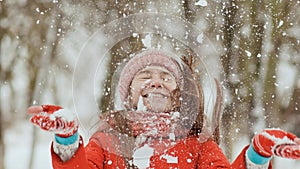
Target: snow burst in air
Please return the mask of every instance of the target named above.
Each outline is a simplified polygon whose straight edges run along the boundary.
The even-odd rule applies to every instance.
[[[139,167],[137,168],[146,168],[150,166],[150,158],[153,154],[154,153],[154,149],[148,145],[146,143],[144,146],[135,150],[133,156],[133,163],[137,166]]]
[[[151,35],[149,34],[147,34],[143,40],[142,38],[142,43],[146,46],[144,47],[151,48]]]
[[[203,33],[200,33],[197,37],[197,42],[202,43],[203,41]]]
[[[132,36],[134,37],[138,37],[138,33],[133,33]]]
[[[250,51],[245,50],[246,53],[249,58],[252,54]]]
[[[196,5],[205,7],[206,5],[207,7],[207,1],[205,0],[199,0],[199,1],[194,4]]]
[[[283,25],[284,21],[282,20],[281,19],[277,27],[278,28],[279,28]]]
[[[164,154],[159,158],[162,158],[166,160],[168,162],[166,163],[170,163],[177,164],[178,162],[178,157],[174,157],[170,155],[166,154]]]

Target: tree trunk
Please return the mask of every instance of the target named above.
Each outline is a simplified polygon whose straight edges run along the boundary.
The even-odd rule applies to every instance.
[[[2,101],[0,104],[0,169],[4,169],[5,165],[5,151],[4,136],[3,115],[4,114],[2,108]],[[5,8],[6,2],[1,2],[0,5],[1,12],[0,16],[0,20],[1,20],[7,16],[7,9]],[[6,30],[1,27],[0,28],[0,47],[2,46],[2,41],[5,34],[7,33]],[[4,83],[5,81],[3,73],[4,73],[1,62],[0,63],[0,70],[1,74],[0,75],[0,79],[1,83]],[[1,56],[2,56],[2,48],[0,48],[0,55]],[[2,93],[1,92],[1,87],[0,90],[0,98]],[[0,59],[2,58],[0,56]]]
[[[278,125],[280,119],[278,113],[279,115],[279,108],[277,100],[276,87],[276,70],[278,63],[279,58],[279,53],[280,43],[278,38],[274,45],[274,49],[270,53],[268,57],[269,58],[268,62],[266,75],[264,89],[263,101],[265,110],[266,126],[269,127],[274,127]]]
[[[258,3],[253,1],[249,1],[244,4],[246,8],[250,8],[249,12],[250,14],[250,27],[251,31],[249,37],[247,35],[243,38],[241,34],[239,38],[240,48],[238,53],[240,54],[238,68],[241,79],[240,82],[240,89],[243,94],[238,94],[242,101],[240,108],[242,121],[240,126],[242,135],[252,138],[253,134],[254,126],[257,118],[253,111],[255,111],[255,107],[260,104],[260,100],[255,99],[259,97],[257,90],[257,84],[262,85],[260,79],[261,59],[262,49],[264,37],[264,21],[260,17],[261,13],[259,12],[263,10],[264,6],[262,2]]]
[[[34,69],[36,69],[30,79],[30,88],[28,96],[30,96],[29,100],[28,105],[31,105],[35,100],[39,101],[41,98],[40,93],[43,89],[41,85],[38,84],[43,82],[45,85],[48,83],[47,76],[48,69],[51,64],[52,60],[56,57],[57,48],[59,43],[59,38],[57,35],[57,31],[56,33],[57,28],[61,28],[61,22],[62,22],[61,18],[57,17],[58,16],[62,16],[62,14],[58,15],[60,10],[56,10],[59,8],[54,7],[54,8],[51,14],[48,19],[51,19],[54,23],[51,24],[55,25],[54,29],[49,29],[49,27],[50,27],[47,22],[46,22],[44,26],[48,29],[42,30],[40,31],[41,35],[40,39],[41,41],[41,45],[46,44],[44,45],[48,47],[43,50],[44,51],[32,49],[30,50],[34,51],[31,56],[32,60],[32,61],[36,60],[35,56],[40,56],[42,57],[38,57],[39,63],[37,64],[32,64],[30,65],[35,65]],[[37,128],[33,126],[32,135],[31,151],[29,159],[29,168],[33,168],[34,166],[35,156],[35,152],[38,139],[37,134]]]
[[[117,83],[112,81],[113,80],[113,76],[115,72],[118,67],[118,63],[122,63],[122,59],[129,58],[130,53],[126,53],[128,52],[122,50],[122,48],[129,48],[129,51],[134,51],[134,50],[138,51],[142,49],[141,37],[131,37],[127,39],[120,42],[114,46],[111,50],[111,58],[104,83],[104,93],[106,94],[103,94],[100,100],[100,108],[101,112],[105,112],[111,110],[113,110],[114,103],[112,99],[112,90],[114,89],[111,89],[112,83]]]
[[[4,135],[3,120],[3,116],[2,109],[0,109],[0,169],[4,169],[4,163],[5,165],[4,160],[5,152],[4,139]],[[1,104],[2,106],[2,101],[0,104],[0,107],[2,107]],[[0,65],[0,71],[1,69],[1,63]]]
[[[110,99],[112,99],[112,91],[111,87],[113,82],[112,81],[113,76],[115,72],[118,67],[118,63],[121,63],[124,58],[128,58],[130,53],[130,52],[134,52],[142,49],[141,35],[136,37],[130,37],[119,42],[111,49],[111,58],[110,62],[104,82],[104,93],[100,99],[100,108],[101,112],[105,112],[111,110],[113,110],[114,102]],[[127,6],[127,2],[125,2],[121,1],[118,5],[114,4],[114,2],[109,3],[107,11],[112,11],[117,10],[119,15],[117,16],[122,18],[125,14],[127,16],[135,12],[134,9],[141,10],[141,9],[137,7],[141,4],[137,3],[135,7],[130,10],[124,7]],[[105,17],[110,18],[110,15]],[[108,22],[110,22],[109,19]]]
[[[224,20],[224,24],[222,30],[224,37],[223,42],[225,50],[225,54],[221,56],[221,60],[223,68],[224,74],[224,81],[223,81],[226,88],[228,89],[233,100],[232,100],[231,104],[225,106],[224,110],[222,123],[223,129],[222,133],[223,137],[223,142],[226,148],[224,151],[227,157],[230,157],[232,154],[232,138],[236,138],[234,136],[234,132],[233,132],[236,127],[237,121],[237,116],[235,116],[239,113],[236,107],[236,102],[235,85],[230,82],[230,77],[232,73],[232,57],[234,56],[233,49],[234,33],[236,25],[235,17],[238,9],[234,6],[234,0],[230,0],[224,4],[220,4],[225,6],[225,8],[220,8],[223,9],[222,13]],[[225,132],[227,133],[223,133],[223,131]]]
[[[281,124],[280,119],[281,119],[280,114],[281,114],[280,109],[280,103],[277,97],[277,91],[276,93],[277,87],[277,68],[283,39],[282,35],[283,31],[286,27],[285,25],[280,26],[280,21],[282,20],[284,21],[288,15],[287,8],[289,6],[287,2],[272,1],[270,9],[272,29],[271,32],[271,43],[273,43],[273,46],[271,50],[268,55],[268,61],[266,71],[266,75],[264,80],[264,84],[263,103],[265,111],[266,125],[268,127],[276,127]]]

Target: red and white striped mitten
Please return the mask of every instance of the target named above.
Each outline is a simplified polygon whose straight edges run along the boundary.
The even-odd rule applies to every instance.
[[[30,120],[33,124],[46,131],[52,132],[56,134],[58,136],[64,138],[69,137],[73,135],[77,132],[79,125],[76,114],[72,112],[62,108],[62,107],[54,105],[42,105],[40,106],[32,106],[28,108],[27,113],[33,115]]]
[[[293,134],[282,130],[280,129],[265,129],[260,133],[255,135],[252,141],[252,145],[254,150],[260,155],[264,157],[270,157],[274,155],[279,156],[284,158],[295,159],[300,159],[300,138]]]

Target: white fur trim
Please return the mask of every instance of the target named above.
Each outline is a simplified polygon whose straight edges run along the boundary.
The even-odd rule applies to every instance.
[[[65,162],[72,158],[72,157],[75,153],[77,150],[79,146],[79,137],[76,142],[70,145],[63,145],[56,142],[54,138],[53,144],[53,148],[54,152],[58,155],[63,162]]]
[[[248,156],[246,152],[246,158],[245,156],[246,160],[245,159],[246,163],[246,169],[268,169],[269,163],[261,165],[256,164],[251,161]]]

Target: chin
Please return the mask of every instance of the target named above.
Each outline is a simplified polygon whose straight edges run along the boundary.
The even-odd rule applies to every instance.
[[[166,107],[156,108],[151,108],[151,107],[147,109],[150,111],[152,111],[157,113],[164,112],[169,112],[172,110]]]

